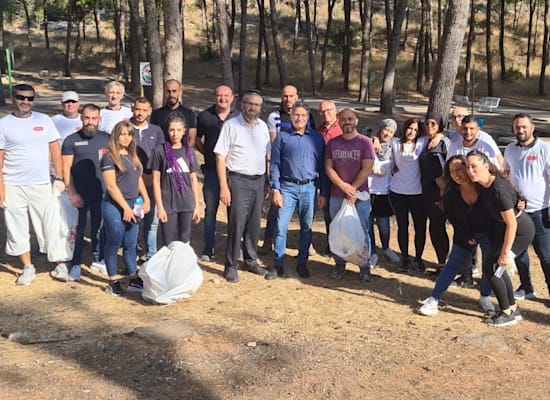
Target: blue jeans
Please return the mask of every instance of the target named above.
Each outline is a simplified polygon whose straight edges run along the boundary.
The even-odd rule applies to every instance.
[[[445,265],[438,276],[433,290],[431,296],[439,301],[459,271],[468,263],[470,263],[472,255],[476,249],[476,246],[466,248],[453,244],[452,248]],[[482,259],[485,260],[491,253],[492,247],[490,239],[488,234],[476,234],[474,237],[481,247],[482,255]],[[491,288],[490,283],[487,278],[483,274],[480,285],[480,294],[483,296],[490,296],[491,292]]]
[[[370,256],[371,252],[369,228],[369,221],[371,209],[371,205],[370,200],[363,201],[357,200],[355,204],[360,220],[362,226],[366,237],[366,242],[368,249],[367,256]],[[331,197],[329,203],[330,213],[332,221],[340,209],[343,201],[348,201],[345,198]],[[345,265],[345,260],[337,256],[334,256],[336,265]],[[368,267],[368,263],[361,267],[363,268]]]
[[[540,260],[549,292],[550,292],[550,231],[549,210],[548,208],[529,213],[527,213],[531,218],[535,227],[535,236],[532,244],[536,253]],[[524,290],[527,294],[533,292],[534,290],[531,280],[529,268],[530,262],[528,252],[527,250],[517,256],[517,265],[521,283],[520,288]]]
[[[216,170],[205,169],[204,172],[203,191],[203,195],[205,203],[204,232],[204,246],[203,253],[211,256],[214,254],[210,254],[215,247],[216,225],[216,220],[220,199],[220,187]]]
[[[315,204],[316,188],[314,183],[308,183],[303,185],[287,182],[282,182],[280,190],[283,201],[283,206],[278,210],[277,217],[277,226],[274,240],[275,266],[283,266],[286,247],[286,238],[289,224],[296,207],[298,207],[298,213],[300,225],[299,240],[298,264],[305,264],[308,259],[309,253],[309,249],[312,239],[312,226],[315,208]]]
[[[143,237],[145,242],[146,248],[146,255],[151,258],[157,251],[157,234],[159,222],[158,218],[156,205],[152,186],[147,188],[148,195],[150,199],[150,203],[151,207],[149,213],[145,214],[143,221]]]
[[[103,219],[106,239],[105,248],[105,261],[108,274],[111,277],[117,274],[118,267],[117,262],[117,253],[119,248],[123,247],[123,257],[127,270],[128,275],[135,275],[137,270],[136,255],[136,248],[139,229],[139,225],[135,223],[127,223],[122,220],[122,209],[106,194],[102,204]],[[133,208],[134,199],[127,203]]]
[[[385,250],[389,248],[390,228],[390,217],[379,216],[375,216],[371,214],[369,220],[369,235],[371,247],[371,251],[374,251],[375,247],[375,243],[374,226],[375,222],[378,227],[382,250]]]

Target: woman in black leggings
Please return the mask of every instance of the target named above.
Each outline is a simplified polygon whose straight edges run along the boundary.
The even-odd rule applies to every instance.
[[[525,251],[534,238],[534,226],[530,217],[518,210],[516,206],[518,197],[516,191],[506,179],[497,174],[496,166],[492,165],[485,154],[474,150],[467,155],[466,163],[471,180],[479,185],[479,194],[492,219],[496,221],[493,240],[493,253],[483,263],[483,274],[490,280],[491,286],[498,300],[500,311],[486,321],[492,326],[506,326],[516,324],[522,317],[514,298],[514,290],[507,270],[511,267],[515,271],[515,257]]]
[[[429,230],[431,242],[434,248],[437,258],[438,266],[437,273],[445,264],[449,251],[449,238],[446,229],[446,217],[441,205],[442,200],[439,188],[436,181],[442,174],[448,149],[450,145],[449,139],[445,137],[433,147],[427,147],[419,158],[419,162],[421,174],[422,198],[429,222]],[[430,140],[443,131],[443,120],[440,114],[431,112],[426,115],[425,124],[424,122],[426,135]]]

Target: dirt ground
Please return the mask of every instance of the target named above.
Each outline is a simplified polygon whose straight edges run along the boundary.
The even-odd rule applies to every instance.
[[[0,399],[64,399],[69,398],[122,399],[549,399],[550,304],[538,260],[533,256],[532,271],[536,289],[543,300],[525,300],[520,303],[525,320],[512,328],[492,328],[484,324],[475,289],[451,288],[445,296],[441,312],[436,317],[424,317],[415,313],[419,300],[429,296],[433,281],[423,273],[399,274],[396,267],[382,257],[373,283],[360,283],[357,266],[349,266],[343,281],[336,282],[328,277],[332,267],[331,259],[320,255],[313,256],[310,261],[311,279],[299,279],[295,272],[297,228],[294,224],[290,230],[286,278],[270,281],[242,271],[239,284],[228,284],[222,277],[225,223],[218,224],[217,262],[200,263],[204,271],[204,284],[192,298],[170,306],[158,306],[144,302],[137,293],[119,299],[105,294],[106,278],[84,266],[82,283],[59,283],[47,275],[52,266],[42,257],[33,258],[39,273],[30,287],[15,286],[18,260],[1,256],[0,261]],[[190,335],[172,342],[155,344],[134,333],[134,328],[153,326],[168,322],[179,322],[192,331]],[[315,222],[314,242],[318,250],[325,245],[322,220]],[[199,252],[202,229],[197,226],[192,245]],[[434,262],[434,255],[428,242],[424,259]],[[13,333],[23,334],[21,343],[7,339]],[[271,255],[260,260],[271,266]],[[220,210],[219,220],[225,220],[225,210]],[[391,247],[397,249],[394,236]]]

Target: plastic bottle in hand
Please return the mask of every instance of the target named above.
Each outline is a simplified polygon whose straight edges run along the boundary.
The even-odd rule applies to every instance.
[[[137,218],[142,219],[144,216],[143,206],[144,200],[140,195],[134,202],[133,210],[134,214]]]

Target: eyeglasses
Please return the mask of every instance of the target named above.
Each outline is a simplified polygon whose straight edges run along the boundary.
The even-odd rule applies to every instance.
[[[427,126],[431,126],[431,127],[435,126],[439,126],[440,125],[436,122],[434,121],[425,121],[425,125]]]
[[[468,115],[464,115],[460,114],[458,115],[451,115],[451,118],[454,119],[462,119]]]
[[[27,100],[31,102],[34,101],[35,97],[34,95],[30,96],[26,96],[18,94],[17,94],[13,96],[15,99],[20,101]]]
[[[72,104],[78,103],[78,101],[74,100],[66,100],[68,101],[64,101],[63,104],[71,103]]]

